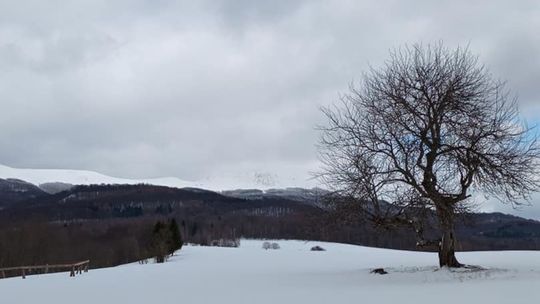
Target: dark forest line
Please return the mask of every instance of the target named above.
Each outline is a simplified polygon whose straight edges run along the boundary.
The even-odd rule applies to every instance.
[[[380,231],[361,219],[344,222],[336,218],[333,213],[308,201],[298,201],[276,197],[264,197],[254,200],[249,200],[224,196],[213,192],[195,189],[182,189],[145,185],[96,185],[92,186],[78,186],[70,190],[51,195],[38,195],[6,204],[0,212],[0,267],[62,263],[68,263],[89,259],[91,268],[108,267],[152,258],[154,254],[152,244],[152,230],[156,222],[175,219],[184,242],[202,245],[211,245],[222,239],[256,238],[261,239],[299,239],[338,242],[386,248],[416,250],[414,232],[404,229]],[[540,222],[498,213],[486,214],[470,214],[459,223],[457,230],[460,241],[457,250],[538,250],[540,246]]]

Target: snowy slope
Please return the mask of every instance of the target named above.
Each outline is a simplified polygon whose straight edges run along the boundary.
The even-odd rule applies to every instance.
[[[464,263],[484,266],[487,270],[475,271],[465,270],[457,271],[441,270],[434,266],[437,254],[399,251],[330,243],[293,241],[279,241],[281,250],[261,250],[262,241],[247,241],[243,240],[240,248],[184,247],[169,263],[144,265],[132,264],[108,269],[94,270],[73,279],[66,274],[56,274],[0,280],[0,293],[3,303],[133,303],[221,303],[225,304],[256,303],[416,303],[536,303],[540,297],[540,252],[485,252],[459,253],[458,258]],[[388,276],[369,274],[369,270],[375,267],[385,267],[389,272]],[[328,250],[324,252],[310,252],[309,247],[320,245]]]
[[[76,185],[99,184],[137,184],[142,183],[181,188],[185,187],[200,188],[213,191],[218,191],[240,189],[259,189],[266,190],[274,188],[283,188],[294,186],[297,180],[293,179],[275,179],[270,182],[268,181],[269,177],[264,174],[253,172],[247,172],[239,174],[226,174],[213,176],[202,179],[199,181],[187,181],[174,177],[169,177],[145,179],[129,179],[113,177],[91,171],[81,170],[53,169],[21,169],[0,165],[0,178],[13,178],[23,180],[31,183],[35,185],[58,182]]]
[[[91,171],[79,170],[44,169],[20,169],[8,167],[9,166],[0,165],[0,178],[15,178],[29,182],[36,185],[51,182],[59,182],[73,184],[99,184],[103,183],[112,184],[128,184],[147,183],[151,184],[175,187],[193,187],[197,185],[197,183],[189,182],[174,178],[140,179],[141,180],[117,178]]]

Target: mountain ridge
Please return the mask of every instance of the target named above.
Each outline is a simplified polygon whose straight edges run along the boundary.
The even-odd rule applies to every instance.
[[[273,177],[270,183],[268,179],[268,174],[257,172],[243,174],[239,174],[208,177],[195,181],[184,180],[176,177],[168,177],[146,178],[134,179],[109,176],[98,172],[87,170],[61,169],[25,169],[15,168],[0,164],[0,178],[13,178],[23,180],[36,185],[55,183],[60,183],[76,185],[107,184],[147,184],[161,186],[180,188],[198,188],[217,192],[241,189],[259,189],[265,191],[272,189],[294,188],[294,183]],[[313,187],[302,187],[308,189]]]

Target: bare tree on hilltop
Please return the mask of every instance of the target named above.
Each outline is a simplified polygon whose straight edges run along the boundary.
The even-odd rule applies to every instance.
[[[495,79],[468,49],[447,49],[441,43],[434,45],[415,45],[390,52],[390,59],[379,69],[371,68],[357,87],[351,85],[350,92],[341,97],[341,103],[322,109],[329,123],[321,128],[320,156],[324,166],[319,175],[337,194],[336,206],[351,205],[379,226],[411,225],[418,232],[418,246],[438,246],[440,266],[461,267],[455,256],[456,240],[454,230],[456,214],[470,210],[474,202],[472,195],[489,195],[516,206],[527,202],[539,186],[539,166],[540,152],[537,138],[519,117],[516,101],[503,82]],[[421,235],[429,214],[435,215],[442,238],[428,241]]]

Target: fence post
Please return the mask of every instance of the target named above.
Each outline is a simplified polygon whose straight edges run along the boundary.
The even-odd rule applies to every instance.
[[[47,264],[43,265],[27,266],[0,268],[0,279],[4,279],[12,274],[16,275],[19,270],[22,278],[25,279],[27,275],[49,273],[49,271],[56,272],[63,272],[67,270],[70,271],[70,277],[74,277],[78,274],[82,274],[84,272],[88,272],[89,268],[89,260],[85,261],[79,262],[78,263],[68,264],[51,265]]]

